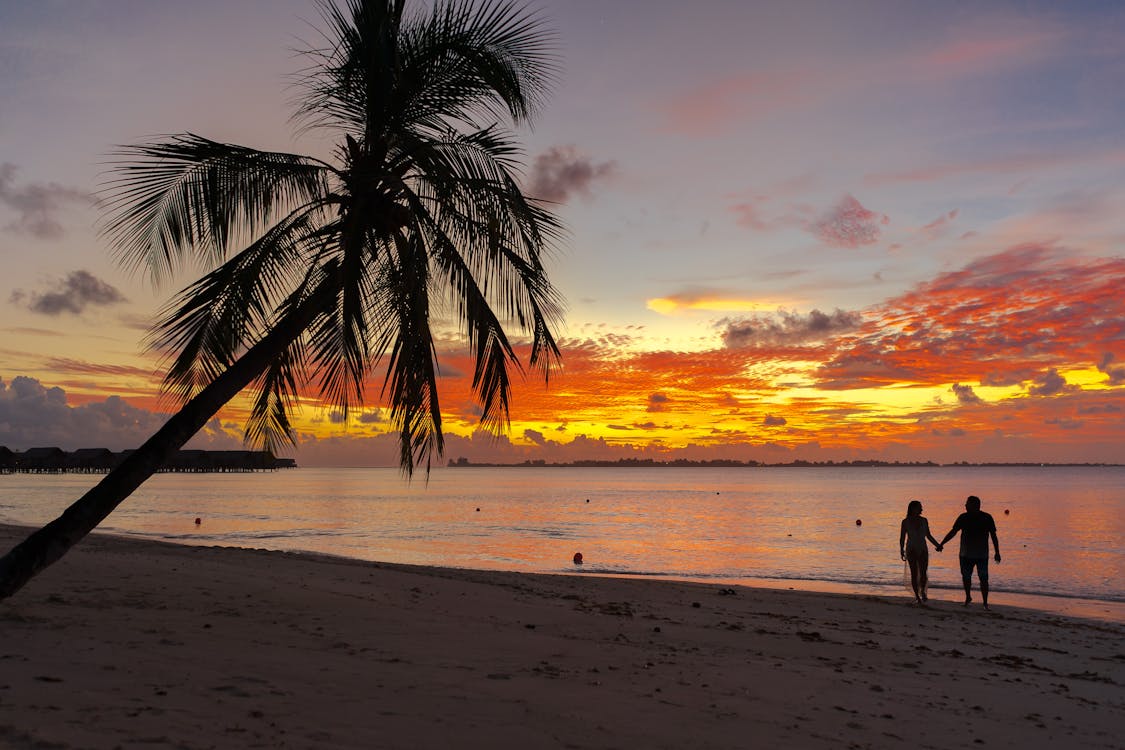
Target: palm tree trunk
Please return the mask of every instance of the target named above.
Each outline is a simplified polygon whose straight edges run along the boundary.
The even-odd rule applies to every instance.
[[[33,577],[60,558],[106,518],[114,509],[155,472],[175,451],[179,449],[230,400],[262,373],[269,363],[298,337],[316,314],[314,299],[306,301],[211,383],[187,403],[148,440],[56,519],[32,534],[0,560],[0,600],[12,596]]]

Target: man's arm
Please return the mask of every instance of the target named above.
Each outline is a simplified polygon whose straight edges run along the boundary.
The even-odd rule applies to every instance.
[[[994,555],[994,559],[997,563],[1001,562],[1001,555],[999,549],[998,537],[994,528],[990,533],[992,542],[995,554]]]
[[[959,515],[950,531],[945,536],[939,544],[943,547],[947,541],[953,538],[960,529],[963,521],[964,514]]]

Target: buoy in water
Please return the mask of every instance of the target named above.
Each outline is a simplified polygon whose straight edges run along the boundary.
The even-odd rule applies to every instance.
[[[1010,510],[1009,509],[1005,509],[1004,512],[1005,515],[1009,515],[1010,514]]]
[[[583,556],[581,552],[576,552],[573,557],[573,562],[575,565],[579,565],[583,564]]]
[[[197,517],[194,522],[195,525],[201,525],[201,518]]]
[[[862,526],[862,520],[860,519],[856,519],[856,523],[855,521],[856,526]]]

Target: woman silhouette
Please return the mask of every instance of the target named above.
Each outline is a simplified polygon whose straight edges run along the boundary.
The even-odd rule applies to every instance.
[[[911,500],[908,505],[906,517],[902,520],[900,530],[900,555],[909,565],[911,576],[911,583],[918,605],[927,601],[928,569],[928,552],[927,539],[934,544],[936,550],[940,552],[942,547],[931,534],[927,518],[921,515],[923,508],[919,500]]]

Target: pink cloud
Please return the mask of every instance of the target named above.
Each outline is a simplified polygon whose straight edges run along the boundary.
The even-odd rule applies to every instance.
[[[924,234],[934,238],[942,236],[947,232],[949,227],[957,217],[959,212],[957,208],[943,214],[922,227],[921,230]]]
[[[853,249],[865,245],[875,244],[880,238],[882,233],[881,227],[889,223],[889,217],[873,212],[866,208],[855,198],[849,194],[845,196],[830,212],[809,226],[809,230],[828,245]]]
[[[757,116],[802,102],[808,97],[804,87],[810,79],[809,73],[790,72],[750,73],[729,77],[696,87],[674,96],[657,107],[667,117],[667,126],[673,132],[688,135],[707,135],[728,130],[743,123],[750,114]]]
[[[1057,43],[1063,40],[1063,33],[1051,28],[1026,25],[1022,28],[1009,28],[1010,21],[1005,20],[1003,31],[975,31],[967,36],[955,30],[953,37],[918,58],[917,65],[924,71],[936,75],[952,75],[975,74],[1000,67],[1024,65],[1036,62],[1053,54]]]

